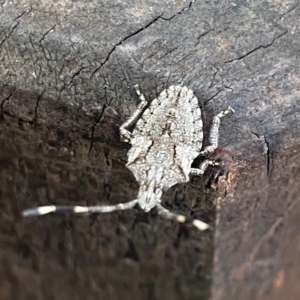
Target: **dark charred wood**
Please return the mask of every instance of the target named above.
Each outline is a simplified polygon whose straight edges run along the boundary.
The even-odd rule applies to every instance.
[[[77,1],[2,1],[0,16],[0,208],[1,225],[0,234],[0,299],[167,299],[258,300],[297,299],[299,294],[300,254],[299,242],[300,192],[298,186],[300,178],[299,148],[300,142],[300,105],[299,82],[300,74],[299,3],[295,1],[272,2],[250,1],[197,1],[145,2],[136,1],[118,2],[104,1],[100,3]],[[125,167],[126,153],[130,146],[120,141],[118,128],[136,107],[138,100],[133,87],[138,83],[147,99],[152,99],[170,84],[185,84],[194,91],[202,108],[206,132],[214,114],[231,105],[237,112],[222,122],[219,148],[215,157],[226,162],[223,169],[210,168],[203,178],[192,178],[189,183],[173,187],[163,198],[165,205],[173,210],[213,224],[216,231],[201,233],[189,226],[183,226],[160,219],[155,213],[145,214],[137,210],[94,216],[51,215],[32,219],[22,219],[20,213],[25,208],[47,204],[91,204],[124,202],[135,198],[138,186],[133,176]]]

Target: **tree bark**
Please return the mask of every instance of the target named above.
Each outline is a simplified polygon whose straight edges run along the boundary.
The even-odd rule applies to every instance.
[[[300,104],[299,25],[300,6],[297,1],[263,2],[257,0],[209,2],[197,1],[104,1],[100,3],[85,1],[29,2],[1,0],[0,19],[0,101],[1,105],[0,146],[1,249],[0,294],[2,299],[207,299],[217,300],[238,299],[297,299],[299,292],[299,198],[299,134]],[[44,204],[97,204],[126,202],[136,197],[138,186],[133,176],[125,166],[127,152],[130,146],[120,141],[118,128],[133,112],[138,102],[133,86],[138,83],[149,101],[171,84],[184,84],[193,90],[202,109],[206,135],[213,115],[231,105],[237,113],[222,119],[219,148],[215,157],[224,160],[225,166],[218,170],[212,168],[201,178],[192,178],[188,184],[175,186],[162,197],[169,209],[206,221],[215,226],[215,234],[161,220],[155,213],[145,214],[136,210],[96,216],[53,215],[25,220],[20,217],[21,209]]]

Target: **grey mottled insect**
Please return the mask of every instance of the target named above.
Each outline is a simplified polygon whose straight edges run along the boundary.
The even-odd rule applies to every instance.
[[[221,112],[214,117],[210,131],[209,142],[210,144],[201,151],[203,138],[203,124],[200,110],[197,99],[188,87],[172,86],[165,90],[146,108],[147,102],[136,85],[136,90],[142,102],[133,114],[120,128],[121,137],[126,141],[130,142],[132,146],[128,153],[128,162],[126,166],[132,171],[140,186],[137,199],[128,202],[115,205],[93,206],[45,206],[24,210],[23,216],[41,215],[53,212],[64,211],[70,211],[76,213],[105,213],[133,208],[137,203],[145,213],[156,207],[159,214],[168,219],[183,223],[188,221],[185,216],[172,213],[161,205],[162,191],[168,189],[177,183],[183,183],[189,181],[190,174],[195,175],[203,174],[208,165],[220,165],[216,161],[205,159],[198,168],[191,168],[191,164],[197,156],[201,155],[205,156],[210,153],[214,152],[218,145],[220,119],[227,114],[234,111],[231,107]],[[209,225],[199,220],[192,220],[193,225],[202,230],[208,229]],[[127,129],[137,123],[132,133]]]

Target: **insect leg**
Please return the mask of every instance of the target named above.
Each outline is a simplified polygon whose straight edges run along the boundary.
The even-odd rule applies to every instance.
[[[204,174],[205,171],[209,165],[216,166],[222,165],[222,162],[219,162],[212,160],[207,159],[203,161],[198,168],[191,168],[190,174],[193,175],[200,175]]]
[[[204,148],[204,150],[200,152],[200,155],[205,155],[214,152],[218,145],[219,132],[219,128],[221,120],[221,118],[228,114],[228,113],[233,112],[234,114],[234,109],[229,106],[226,110],[222,111],[217,115],[213,118],[211,129],[210,128],[209,141],[209,142],[211,144]]]
[[[189,223],[189,222],[185,216],[173,213],[168,210],[161,205],[159,204],[157,204],[157,206],[158,214],[167,219],[176,221],[180,223]],[[201,231],[203,231],[209,228],[210,227],[208,224],[196,219],[194,220],[192,220],[191,223]]]
[[[143,113],[144,109],[147,105],[147,101],[146,101],[144,96],[141,92],[139,86],[140,85],[135,85],[136,92],[139,97],[141,101],[141,102],[136,110],[128,120],[123,123],[120,127],[120,134],[123,140],[127,142],[129,142],[131,138],[131,133],[128,131],[128,127],[132,126],[139,118],[142,113]]]
[[[73,206],[53,205],[43,206],[27,209],[22,212],[22,216],[25,217],[37,216],[55,212],[60,212],[83,213],[109,213],[114,211],[131,209],[132,208],[138,203],[137,199],[131,201],[114,205],[94,206]]]

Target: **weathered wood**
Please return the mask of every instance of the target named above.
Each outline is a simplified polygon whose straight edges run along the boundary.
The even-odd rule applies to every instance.
[[[296,283],[300,270],[296,262],[299,257],[298,218],[300,214],[298,184],[299,180],[299,113],[300,43],[298,26],[300,6],[297,1],[264,2],[258,1],[223,1],[219,2],[187,1],[142,1],[118,2],[104,1],[100,3],[76,1],[68,2],[2,1],[0,16],[0,90],[1,124],[0,128],[1,244],[0,293],[4,299],[110,299],[268,299],[297,298],[299,294]],[[219,157],[225,161],[225,169],[214,180],[215,170],[203,178],[193,178],[191,183],[174,187],[164,198],[170,209],[214,223],[216,211],[216,235],[201,234],[194,229],[163,221],[152,214],[148,216],[134,211],[96,217],[52,216],[24,221],[19,214],[22,209],[48,203],[85,204],[125,202],[136,197],[137,187],[132,174],[124,167],[128,146],[120,142],[118,128],[134,109],[138,101],[133,88],[138,82],[147,98],[152,99],[169,85],[183,83],[194,91],[204,112],[204,122],[207,126],[213,115],[230,105],[236,110],[235,115],[225,121],[221,128]],[[217,186],[215,191],[207,186]]]
[[[283,144],[273,148],[270,158],[270,169],[263,155],[238,172],[229,172],[220,184],[223,188],[223,198],[221,194],[217,201],[217,223],[218,233],[215,240],[215,255],[213,276],[214,280],[213,289],[213,299],[274,299],[297,299],[300,289],[297,280],[300,271],[298,262],[300,254],[299,249],[299,241],[300,193],[298,185],[300,179],[299,152],[299,147],[291,147],[286,150]],[[297,136],[287,135],[292,142]],[[275,136],[271,136],[272,141]]]

